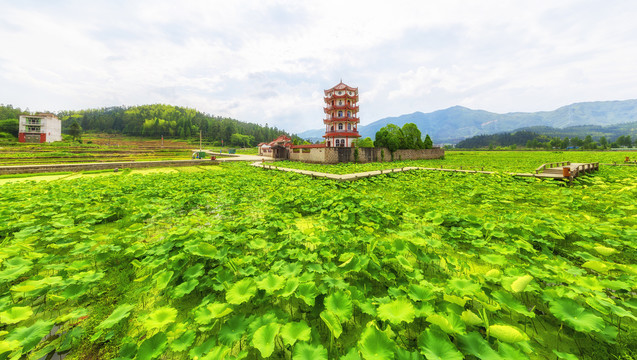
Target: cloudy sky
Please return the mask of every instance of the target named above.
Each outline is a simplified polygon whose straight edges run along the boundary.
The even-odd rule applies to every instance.
[[[342,82],[359,88],[361,124],[416,111],[429,112],[457,105],[497,112],[550,110],[575,102],[637,98],[637,0],[617,0],[524,0],[306,1],[236,0],[166,1],[160,0],[58,1],[0,0],[0,103],[36,111],[52,111],[160,103],[190,107],[209,113],[277,127],[293,132],[322,127],[323,90]]]

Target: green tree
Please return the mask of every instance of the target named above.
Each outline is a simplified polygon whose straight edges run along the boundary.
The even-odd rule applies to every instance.
[[[365,137],[367,138],[356,140],[355,145],[355,146],[360,147],[374,147],[374,143],[370,137]]]
[[[405,123],[402,128],[403,139],[402,143],[402,147],[406,149],[417,149],[422,148],[422,144],[421,133],[417,126],[413,123]]]
[[[570,145],[570,141],[568,137],[566,137],[562,140],[560,148],[565,149],[569,147]]]
[[[601,136],[603,137],[600,137],[599,142],[600,146],[604,149],[606,149],[608,145],[608,141],[605,136]]]
[[[73,141],[75,141],[81,138],[82,130],[82,128],[77,121],[75,121],[70,125],[69,130],[69,136],[70,134],[73,138]]]
[[[393,153],[398,149],[402,148],[403,142],[403,134],[401,128],[394,124],[390,124],[380,129],[376,134],[375,147],[385,147],[389,149],[393,158]]]
[[[425,139],[423,143],[424,149],[432,149],[433,147],[433,142],[429,135],[430,134],[427,134]]]

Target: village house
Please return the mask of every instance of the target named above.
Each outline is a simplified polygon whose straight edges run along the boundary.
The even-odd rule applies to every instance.
[[[34,115],[20,115],[19,120],[19,132],[18,141],[23,143],[27,142],[32,143],[39,143],[60,141],[62,140],[61,127],[61,122],[56,115],[48,113],[41,113]]]

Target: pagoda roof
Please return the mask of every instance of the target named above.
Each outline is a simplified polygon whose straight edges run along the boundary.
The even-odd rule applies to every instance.
[[[330,89],[324,91],[326,94],[332,91],[337,90],[343,90],[356,91],[359,89],[357,88],[351,87],[343,83],[341,79],[341,82]]]

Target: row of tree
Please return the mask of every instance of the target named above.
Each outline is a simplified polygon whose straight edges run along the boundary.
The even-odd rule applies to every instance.
[[[394,124],[389,124],[378,131],[375,136],[374,147],[387,147],[392,153],[399,149],[430,149],[433,147],[433,143],[429,135],[427,134],[423,142],[421,132],[415,124],[411,123],[407,123],[401,128]]]
[[[159,138],[159,137],[188,139],[198,137],[201,132],[206,141],[238,146],[253,146],[261,142],[268,142],[282,134],[290,135],[278,128],[243,122],[230,118],[210,115],[193,109],[163,104],[156,104],[130,107],[122,106],[74,111],[63,111],[56,114],[62,121],[63,133],[70,133],[72,124],[77,123],[84,132],[117,133],[132,136]],[[7,105],[0,105],[0,132],[5,132],[17,136],[19,115],[29,112]],[[291,136],[298,141],[297,137]]]
[[[594,139],[592,135],[587,135],[582,139],[576,136],[571,138],[567,137],[562,138],[543,135],[530,131],[519,131],[512,133],[504,133],[489,135],[479,135],[462,141],[457,144],[455,148],[470,148],[523,147],[537,149],[560,149],[579,148],[588,150],[614,148],[626,147],[630,147],[634,144],[630,135],[625,135],[619,136],[611,141],[604,136]],[[634,145],[637,146],[637,140]]]

